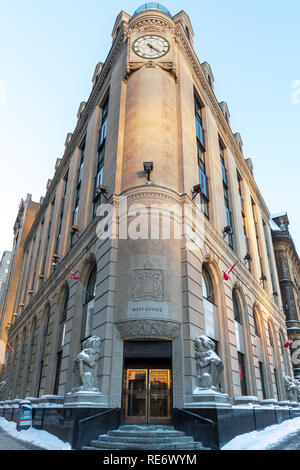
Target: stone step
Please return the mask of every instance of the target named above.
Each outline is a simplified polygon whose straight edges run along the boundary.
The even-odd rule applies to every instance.
[[[118,430],[128,430],[132,431],[136,430],[140,431],[144,430],[149,431],[153,431],[157,430],[160,431],[171,430],[175,430],[174,426],[157,424],[157,425],[152,424],[148,424],[134,425],[129,424],[125,425],[121,425]]]
[[[138,444],[142,443],[146,444],[167,443],[172,443],[175,441],[187,443],[185,442],[194,442],[192,437],[184,435],[180,435],[172,436],[149,436],[149,434],[146,436],[142,436],[135,432],[136,436],[132,436],[128,434],[123,433],[123,435],[100,435],[98,438],[99,441],[112,442],[116,442],[134,444]]]
[[[83,447],[83,450],[205,450],[201,443],[193,442],[184,443],[179,441],[174,442],[170,443],[152,444],[137,444],[118,442],[108,442],[96,440],[97,441],[91,441],[91,447]]]
[[[185,435],[185,433],[181,431],[173,430],[161,431],[163,430],[157,431],[148,431],[144,430],[139,432],[138,430],[132,431],[128,430],[122,430],[122,431],[118,429],[118,430],[109,431],[108,434],[109,436],[130,437],[150,437],[154,438],[163,437],[180,437]]]

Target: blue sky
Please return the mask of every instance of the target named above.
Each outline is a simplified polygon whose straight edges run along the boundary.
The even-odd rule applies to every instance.
[[[92,0],[52,0],[48,2],[40,0],[0,0],[0,156],[1,160],[0,183],[0,215],[1,219],[0,242],[0,253],[12,247],[13,227],[20,199],[30,193],[37,202],[45,193],[47,179],[53,177],[56,158],[63,156],[66,133],[73,131],[80,102],[88,99],[91,89],[91,80],[96,63],[104,61],[111,46],[111,33],[116,16],[123,9],[131,15],[143,2],[111,0],[107,2]],[[300,133],[300,82],[297,89],[292,88],[293,83],[300,79],[300,39],[299,30],[300,0],[249,0],[176,1],[162,3],[174,14],[184,9],[191,19],[195,35],[194,48],[201,62],[210,62],[215,78],[215,93],[219,101],[226,101],[230,109],[232,132],[240,132],[244,142],[244,155],[253,159],[254,176],[271,213],[287,210],[290,221],[290,230],[300,252],[300,222],[299,218],[300,196],[300,167],[298,138]]]

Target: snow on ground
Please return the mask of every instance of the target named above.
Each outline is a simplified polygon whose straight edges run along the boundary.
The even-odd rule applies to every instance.
[[[16,423],[8,421],[4,418],[0,416],[0,428],[8,434],[16,439],[27,442],[42,448],[46,450],[71,450],[70,444],[62,441],[55,436],[43,430],[39,430],[34,428],[31,428],[27,430],[19,431],[16,430]]]
[[[255,431],[241,435],[236,437],[224,446],[223,446],[221,450],[268,450],[272,449],[272,446],[277,445],[283,440],[292,435],[300,431],[300,417],[291,420],[287,420],[280,424],[270,426],[260,431]]]

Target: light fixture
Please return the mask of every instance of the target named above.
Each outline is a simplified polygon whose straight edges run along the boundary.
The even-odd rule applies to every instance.
[[[274,299],[276,297],[278,297],[278,292],[277,291],[273,291],[272,296],[273,294]]]
[[[148,174],[147,175],[148,182],[150,182],[150,174],[152,170],[153,172],[153,162],[143,162],[144,172]]]
[[[104,199],[107,200],[107,195],[106,197],[107,191],[107,187],[102,185],[100,185],[96,188],[95,195],[93,201],[94,202],[96,202],[98,198],[102,195],[106,198]]]
[[[267,278],[263,273],[260,279],[260,284],[266,281],[267,279]]]
[[[198,184],[194,186],[192,192],[192,200],[195,200],[193,199],[197,196],[196,195],[201,193],[202,192],[202,188],[200,184]]]
[[[226,226],[225,228],[224,226],[223,233],[223,239],[227,236],[225,235],[232,234],[232,230],[231,226]]]
[[[244,258],[244,261],[248,262],[246,261],[252,261],[252,256],[248,253],[247,252]]]

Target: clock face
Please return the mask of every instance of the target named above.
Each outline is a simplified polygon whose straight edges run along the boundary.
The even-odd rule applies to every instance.
[[[154,35],[147,35],[139,38],[134,42],[132,48],[136,55],[146,59],[154,59],[162,57],[167,54],[170,48],[169,42],[164,38],[160,36]]]

